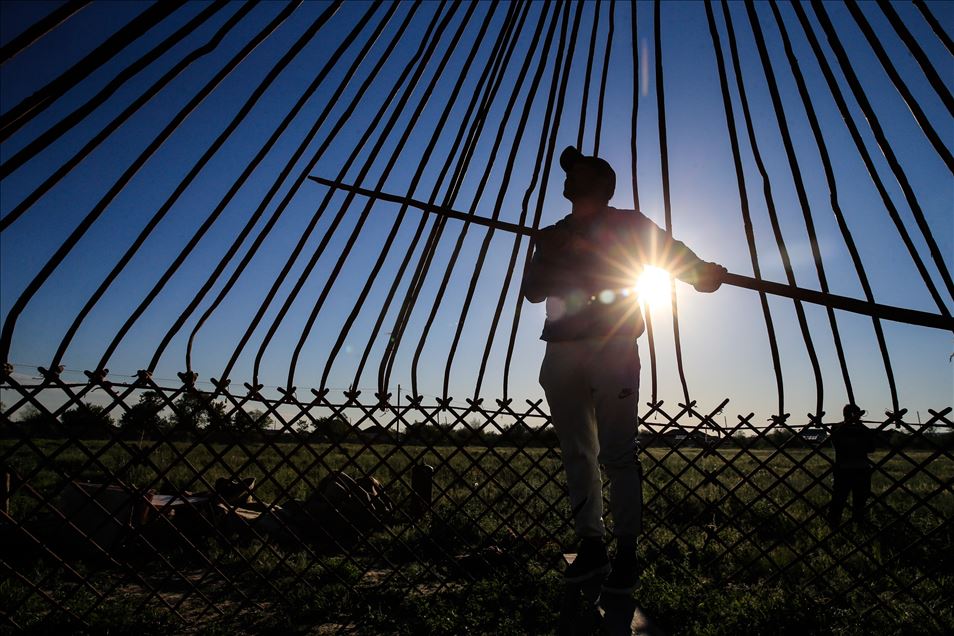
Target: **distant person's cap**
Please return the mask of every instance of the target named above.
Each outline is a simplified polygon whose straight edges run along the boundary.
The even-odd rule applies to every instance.
[[[846,404],[843,410],[843,415],[845,420],[859,418],[864,415],[867,411],[860,409],[857,405],[851,404]]]
[[[606,180],[610,197],[615,192],[616,178],[616,173],[607,161],[599,157],[583,155],[578,149],[572,146],[568,146],[562,151],[559,161],[561,167],[564,171],[569,172],[573,166],[579,163],[585,163],[591,165]]]

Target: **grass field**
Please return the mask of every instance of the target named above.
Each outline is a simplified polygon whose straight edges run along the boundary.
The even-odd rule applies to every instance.
[[[70,568],[89,584],[83,584],[47,554],[3,555],[10,575],[0,583],[0,606],[23,630],[48,633],[71,625],[68,615],[52,610],[46,595],[84,619],[90,632],[135,633],[331,633],[337,625],[358,633],[506,634],[547,633],[555,630],[561,592],[561,553],[573,544],[558,452],[546,449],[421,447],[295,444],[231,446],[124,442],[125,448],[88,440],[87,451],[62,440],[37,440],[32,448],[6,440],[0,448],[8,466],[44,496],[55,500],[67,477],[97,481],[109,473],[139,487],[202,491],[219,476],[256,476],[256,496],[267,502],[306,497],[331,470],[377,477],[403,512],[409,487],[408,467],[421,461],[436,467],[434,511],[415,522],[402,513],[386,530],[370,535],[345,554],[254,541],[234,543],[213,535],[163,550],[163,557],[145,560],[132,553],[119,565],[91,558],[69,560]],[[670,634],[815,634],[941,633],[954,631],[954,522],[954,460],[925,451],[872,456],[877,465],[868,527],[830,530],[822,515],[830,497],[829,452],[726,449],[698,458],[699,449],[651,449],[643,453],[645,518],[641,552],[645,569],[637,597],[644,612]],[[21,488],[10,501],[12,518],[29,521],[45,510]],[[177,606],[178,617],[155,599],[142,603],[152,593]],[[44,594],[30,593],[25,579],[38,585]]]

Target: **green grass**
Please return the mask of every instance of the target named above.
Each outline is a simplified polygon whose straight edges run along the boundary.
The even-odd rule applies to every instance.
[[[558,453],[544,449],[437,448],[314,444],[302,449],[286,443],[264,449],[252,465],[243,448],[212,445],[189,449],[187,443],[118,447],[99,441],[82,442],[102,466],[90,464],[88,453],[57,440],[34,440],[37,450],[3,441],[0,456],[40,494],[55,499],[68,479],[101,480],[107,472],[135,485],[196,491],[233,472],[257,478],[256,495],[266,502],[306,497],[324,476],[335,470],[376,476],[399,505],[409,491],[409,476],[403,472],[416,461],[435,465],[438,496],[432,513],[416,523],[406,518],[354,547],[350,555],[319,553],[299,545],[223,542],[212,535],[162,549],[166,560],[139,561],[134,552],[123,557],[144,574],[141,581],[126,568],[92,558],[69,560],[88,587],[41,553],[3,557],[16,572],[84,620],[94,633],[320,633],[341,624],[358,633],[435,634],[487,633],[504,634],[546,633],[555,630],[561,594],[560,553],[573,542]],[[827,506],[830,463],[822,452],[790,451],[791,459],[764,449],[748,452],[732,449],[697,459],[695,448],[672,454],[661,448],[644,452],[645,530],[640,549],[646,569],[638,599],[645,613],[671,634],[807,634],[940,633],[954,629],[949,599],[954,588],[954,489],[954,461],[922,451],[872,458],[885,465],[873,480],[873,495],[889,494],[871,508],[871,527],[831,532],[819,514]],[[17,576],[0,581],[0,607],[28,632],[51,633],[77,625]],[[15,519],[32,520],[45,510],[21,488],[10,501]],[[178,617],[155,597],[177,606]]]

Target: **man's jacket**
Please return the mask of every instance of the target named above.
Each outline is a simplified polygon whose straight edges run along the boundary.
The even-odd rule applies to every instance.
[[[678,278],[691,284],[696,281],[698,268],[706,263],[681,242],[674,239],[645,216],[637,211],[607,207],[604,211],[582,220],[572,214],[537,232],[535,253],[524,277],[522,293],[531,303],[547,299],[547,317],[541,339],[552,342],[614,336],[637,337],[644,331],[644,322],[633,288],[644,265],[652,265],[665,269]]]

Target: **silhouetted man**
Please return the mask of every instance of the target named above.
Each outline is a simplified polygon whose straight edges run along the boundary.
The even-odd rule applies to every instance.
[[[641,528],[641,471],[637,456],[637,414],[640,365],[636,340],[645,327],[633,287],[644,264],[655,264],[706,293],[719,288],[726,270],[722,266],[703,261],[636,210],[618,210],[607,205],[615,190],[616,174],[604,159],[583,155],[571,146],[561,153],[560,164],[566,173],[563,195],[572,202],[572,212],[561,221],[538,232],[533,258],[524,276],[523,295],[533,304],[546,299],[547,317],[541,338],[548,342],[540,376],[560,442],[576,533],[581,539],[577,558],[564,572],[567,582],[579,582],[610,571],[603,585],[605,591],[628,593],[637,587],[636,540]],[[604,541],[605,530],[602,520],[602,483],[599,464],[604,464],[609,477],[616,552],[611,566]]]
[[[861,418],[866,412],[853,404],[847,404],[843,410],[844,422],[835,425],[831,434],[831,440],[835,450],[835,458],[833,475],[833,491],[829,515],[829,521],[832,526],[838,526],[850,492],[852,497],[853,520],[857,523],[863,523],[865,519],[865,506],[871,491],[871,466],[867,455],[875,450],[875,434],[862,423]]]

